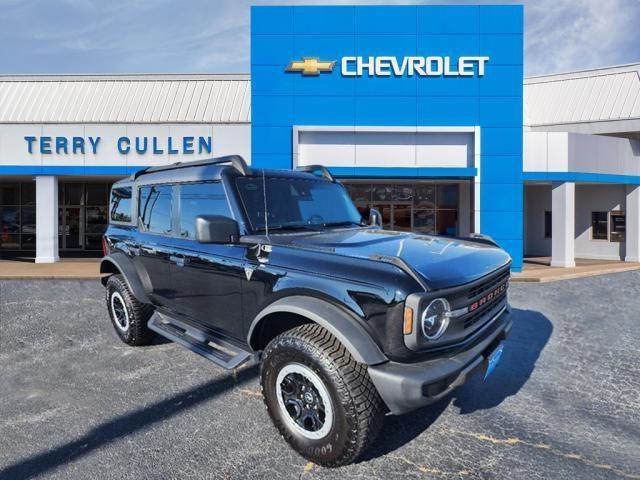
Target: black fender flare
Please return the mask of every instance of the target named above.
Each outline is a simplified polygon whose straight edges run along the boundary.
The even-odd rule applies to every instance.
[[[324,300],[307,296],[292,296],[279,299],[266,307],[253,319],[247,337],[248,344],[252,345],[252,338],[257,327],[266,316],[276,313],[293,313],[304,317],[322,326],[338,339],[358,362],[368,365],[374,365],[389,361],[379,347],[357,320],[341,309]]]
[[[102,258],[100,265],[100,273],[114,273],[113,268],[120,272],[131,291],[138,301],[148,304],[152,303],[145,290],[142,282],[131,260],[124,254],[124,253],[116,252]],[[106,285],[106,277],[103,276],[102,283]]]

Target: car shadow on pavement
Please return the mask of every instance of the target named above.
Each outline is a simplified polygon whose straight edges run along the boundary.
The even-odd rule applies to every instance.
[[[359,461],[366,461],[390,453],[409,442],[429,428],[452,403],[463,415],[495,407],[511,396],[516,395],[529,379],[535,368],[539,357],[552,335],[553,325],[547,317],[537,311],[513,309],[514,322],[510,336],[505,343],[505,348],[500,363],[490,377],[483,381],[482,374],[477,375],[468,383],[454,391],[450,396],[424,408],[404,415],[387,417],[383,430],[374,444]]]
[[[75,461],[106,445],[140,431],[208,401],[218,395],[255,379],[258,373],[258,366],[254,366],[237,370],[235,374],[226,375],[183,392],[113,419],[97,426],[84,435],[75,440],[46,451],[21,460],[0,470],[0,479],[10,479],[15,480],[30,479],[44,474],[61,466]]]
[[[425,408],[400,416],[388,416],[379,438],[365,454],[361,462],[385,455],[399,448],[421,434],[433,424],[452,402],[464,414],[497,406],[507,398],[516,394],[527,382],[536,366],[537,359],[551,336],[553,328],[551,322],[539,312],[514,309],[514,323],[511,335],[507,341],[500,364],[483,385],[482,378],[476,378],[447,397]],[[101,424],[75,440],[19,461],[0,470],[0,479],[28,479],[36,477],[83,457],[104,446],[156,424],[210,400],[216,396],[255,379],[258,374],[258,366],[238,370],[236,375],[226,375],[145,407],[123,415]]]

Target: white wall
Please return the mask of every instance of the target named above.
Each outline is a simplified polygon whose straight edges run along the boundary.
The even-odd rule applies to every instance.
[[[311,131],[300,130],[297,148],[297,165],[323,164],[327,166],[362,167],[435,167],[462,168],[473,167],[474,149],[474,134],[470,132],[444,132],[402,131],[388,127],[388,131],[377,130],[367,131],[358,131],[357,129],[332,131],[325,130]]]
[[[140,166],[160,165],[180,161],[186,161],[231,154],[241,154],[249,163],[251,151],[250,124],[56,124],[0,124],[0,170],[2,165],[25,166]],[[145,155],[136,154],[133,143],[136,136],[158,137],[158,142],[166,152],[166,137],[173,137],[175,141],[182,141],[182,136],[212,136],[212,154],[198,154],[196,141],[196,153],[184,155],[152,154],[149,149]],[[39,148],[34,148],[34,153],[29,154],[24,136],[40,136],[89,137],[102,137],[95,155],[87,145],[84,154],[61,153],[41,154]],[[132,143],[130,154],[124,155],[119,153],[117,147],[117,139],[122,136],[130,137]]]
[[[539,132],[525,131],[524,136],[524,146],[523,159],[525,172],[576,172],[623,175],[640,175],[640,140],[563,132]]]
[[[625,210],[626,194],[626,187],[622,185],[576,185],[575,194],[575,254],[575,258],[619,260],[624,260],[625,254],[625,244],[613,242],[606,240],[591,240],[591,212],[598,211],[614,211]],[[544,211],[551,211],[551,185],[525,185],[525,255],[534,256],[551,256],[551,239],[544,237]]]

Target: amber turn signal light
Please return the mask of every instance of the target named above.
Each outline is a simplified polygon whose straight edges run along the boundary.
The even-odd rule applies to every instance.
[[[404,335],[408,335],[412,333],[413,331],[413,309],[409,307],[405,307],[404,311],[404,315],[403,330]]]

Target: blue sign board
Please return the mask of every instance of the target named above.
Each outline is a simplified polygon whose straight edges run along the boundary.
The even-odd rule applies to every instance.
[[[476,127],[480,137],[476,142],[479,160],[477,169],[461,169],[458,177],[464,177],[471,170],[480,187],[480,231],[496,239],[513,257],[515,270],[521,269],[523,233],[522,135],[523,37],[523,7],[517,5],[497,6],[254,6],[251,11],[252,143],[252,164],[259,167],[291,168],[293,164],[293,126]],[[376,170],[375,175],[386,178],[403,175],[391,165]],[[349,175],[355,177],[371,177],[371,169],[356,168]]]

